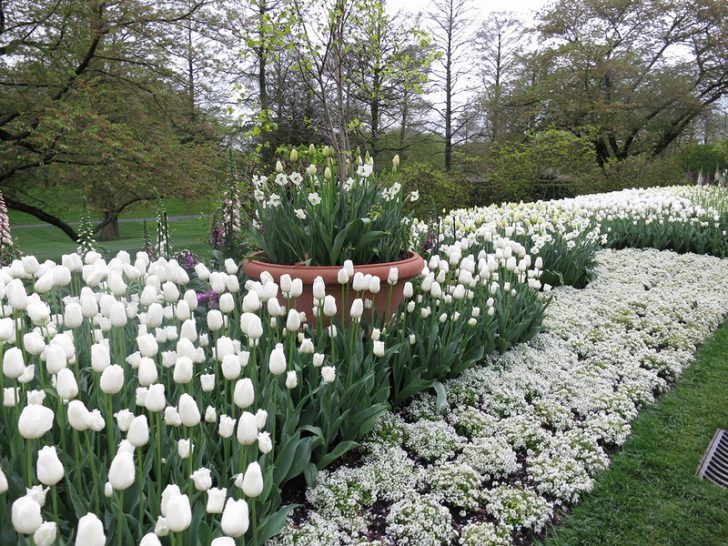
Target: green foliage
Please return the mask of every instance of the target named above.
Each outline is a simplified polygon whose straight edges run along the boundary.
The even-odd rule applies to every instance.
[[[348,181],[338,182],[332,174],[333,161],[328,160],[323,175],[316,173],[315,165],[308,166],[305,176],[295,171],[289,175],[279,172],[272,180],[256,177],[257,223],[252,233],[252,239],[264,253],[266,259],[274,263],[284,264],[305,263],[311,265],[340,265],[349,258],[356,264],[383,263],[397,260],[409,249],[410,235],[410,222],[403,214],[404,198],[400,185],[396,183],[388,188],[381,187],[369,164],[362,164]]]
[[[694,181],[700,171],[703,171],[710,179],[716,170],[723,170],[728,168],[728,138],[720,142],[712,144],[701,144],[694,142],[689,142],[682,146],[677,153],[677,158],[682,173],[691,173]]]
[[[651,159],[645,156],[632,156],[620,161],[613,160],[606,163],[601,174],[595,181],[593,191],[612,191],[630,188],[641,188],[676,185],[684,181],[687,171],[681,168],[679,160],[673,156],[662,156]]]
[[[405,210],[413,212],[415,217],[424,221],[431,221],[438,217],[443,210],[449,210],[466,206],[469,197],[462,184],[458,183],[453,177],[427,163],[417,163],[409,161],[399,169],[397,178],[402,183],[404,192],[409,193],[416,190],[419,194],[419,199],[414,202],[407,203]]]
[[[484,184],[478,190],[479,203],[561,198],[583,193],[595,176],[598,170],[594,148],[590,140],[576,136],[569,132],[556,130],[548,130],[544,132],[531,134],[527,140],[521,143],[509,142],[497,143],[492,146],[484,160],[486,171]]]

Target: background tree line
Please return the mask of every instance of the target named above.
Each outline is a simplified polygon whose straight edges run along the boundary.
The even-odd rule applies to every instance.
[[[429,11],[418,15],[393,13],[383,0],[0,0],[0,186],[10,207],[56,225],[74,239],[78,235],[52,201],[56,192],[74,191],[86,195],[103,220],[95,227],[103,239],[118,237],[118,217],[136,203],[160,195],[192,199],[224,191],[225,148],[235,149],[242,176],[272,167],[280,150],[312,143],[330,145],[338,157],[339,177],[347,177],[353,149],[367,150],[382,167],[397,153],[402,158],[401,179],[424,195],[418,213],[425,216],[443,208],[496,201],[557,197],[634,185],[679,182],[687,173],[728,168],[728,120],[724,100],[728,87],[728,3],[721,0],[556,0],[529,22],[509,13],[493,13],[476,26],[471,0],[435,0]]]

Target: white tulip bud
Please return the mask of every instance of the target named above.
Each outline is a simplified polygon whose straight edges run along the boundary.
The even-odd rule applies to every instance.
[[[233,433],[235,428],[236,420],[224,414],[220,416],[218,428],[218,433],[221,437],[226,438],[230,438]]]
[[[58,535],[57,523],[53,522],[43,522],[36,530],[33,534],[33,539],[36,546],[50,546],[55,543]]]
[[[207,491],[207,498],[206,511],[210,514],[219,514],[223,511],[227,494],[227,490],[224,488],[209,488]]]
[[[64,469],[62,464],[58,457],[55,446],[45,446],[38,451],[37,467],[36,474],[39,482],[47,486],[55,485],[63,479],[64,475]]]
[[[291,390],[297,387],[298,383],[297,375],[295,370],[290,370],[292,371],[288,371],[285,384],[288,389]]]
[[[221,519],[221,527],[224,533],[230,537],[238,537],[242,536],[247,532],[249,525],[249,519],[248,506],[245,500],[241,499],[237,500],[228,497]]]
[[[301,322],[300,321],[300,317],[298,313],[295,309],[289,309],[286,324],[286,329],[290,332],[296,332],[299,330]]]
[[[199,491],[206,491],[210,489],[212,485],[211,471],[207,468],[200,468],[193,472],[190,477],[193,480],[195,488]]]
[[[156,382],[158,378],[158,372],[156,362],[148,357],[142,357],[137,370],[139,384],[146,387]]]
[[[219,330],[223,327],[224,321],[222,313],[218,310],[212,310],[208,311],[207,318],[207,326],[210,331],[215,331]]]
[[[149,440],[149,427],[146,415],[140,415],[133,418],[128,428],[127,439],[133,446],[138,448],[147,444]]]
[[[321,368],[321,373],[323,381],[327,384],[332,383],[335,379],[336,375],[335,371],[335,367],[326,366]]]
[[[242,445],[250,445],[256,442],[258,431],[255,417],[252,413],[245,411],[241,416],[238,422],[237,435],[238,442]]]
[[[270,433],[266,432],[258,432],[258,448],[261,453],[265,454],[269,453],[272,449],[272,441],[270,435]]]
[[[190,502],[188,496],[179,494],[170,499],[167,508],[166,521],[170,531],[178,533],[186,530],[191,523],[192,518]]]
[[[5,351],[3,358],[3,373],[7,378],[16,379],[23,375],[25,367],[22,350],[17,347],[13,347]]]
[[[278,343],[271,353],[269,359],[269,371],[274,375],[279,375],[283,374],[286,370],[287,365],[282,343]]]
[[[187,427],[192,427],[198,425],[201,419],[201,415],[197,404],[193,397],[186,393],[183,393],[180,397],[178,407],[178,411],[183,425]]]
[[[262,472],[260,466],[257,461],[250,463],[247,468],[243,479],[242,488],[245,495],[251,498],[256,498],[263,492],[264,486]]]
[[[41,437],[52,428],[54,419],[54,411],[41,405],[27,405],[22,411],[18,420],[18,428],[22,437],[26,439],[36,439]]]
[[[91,348],[91,362],[93,370],[99,373],[104,372],[102,371],[111,364],[109,351],[106,345],[101,343],[94,343]]]
[[[123,368],[119,365],[114,364],[105,368],[101,375],[100,382],[100,388],[105,394],[112,395],[118,393],[122,388],[124,384],[124,375]]]
[[[193,363],[191,358],[184,356],[178,356],[175,363],[173,377],[176,384],[184,384],[189,383],[192,379],[194,374]]]
[[[245,378],[238,381],[235,386],[234,395],[234,403],[243,410],[253,404],[255,397],[254,387],[250,378]]]
[[[23,335],[23,345],[26,351],[27,352],[32,355],[40,355],[44,351],[46,347],[45,342],[42,336],[37,332],[30,332]]]
[[[181,459],[186,459],[190,457],[192,453],[194,447],[189,439],[180,439],[177,446],[178,450],[178,454]]]
[[[78,530],[75,542],[75,546],[103,546],[107,543],[102,523],[96,515],[92,513],[88,513],[79,520],[78,525]]]
[[[16,533],[29,535],[34,533],[42,524],[41,508],[40,504],[31,497],[27,495],[16,499],[12,504],[11,515],[11,519]]]
[[[108,480],[114,490],[121,491],[128,489],[134,482],[136,473],[133,455],[127,451],[123,451],[119,450],[114,457],[111,463],[108,474]]]

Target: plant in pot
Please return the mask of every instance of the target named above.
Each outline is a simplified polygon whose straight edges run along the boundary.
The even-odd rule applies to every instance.
[[[243,262],[243,269],[250,278],[257,279],[266,271],[287,292],[285,285],[292,279],[301,279],[302,293],[295,292],[293,306],[308,313],[316,301],[321,304],[320,294],[313,294],[323,283],[327,295],[333,296],[344,320],[348,317],[348,305],[351,299],[365,295],[378,315],[387,317],[396,310],[402,300],[405,283],[419,274],[424,266],[422,258],[410,250],[412,218],[402,212],[406,199],[417,199],[417,193],[404,197],[401,185],[395,181],[388,183],[374,172],[371,158],[358,158],[357,167],[350,178],[344,181],[336,180],[332,174],[336,169],[327,147],[320,154],[311,146],[308,156],[323,157],[323,165],[309,164],[304,170],[295,149],[290,156],[291,172],[286,173],[280,160],[272,177],[254,177],[255,217],[252,242],[259,250]],[[396,174],[398,160],[395,156],[392,172]]]

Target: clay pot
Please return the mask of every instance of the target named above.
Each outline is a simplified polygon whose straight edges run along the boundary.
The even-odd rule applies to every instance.
[[[260,280],[260,276],[265,270],[271,275],[276,283],[280,283],[280,277],[287,273],[292,279],[301,278],[303,285],[303,292],[296,302],[296,308],[300,311],[304,311],[309,319],[312,320],[313,296],[313,285],[315,278],[321,276],[326,286],[326,294],[335,297],[339,317],[347,318],[352,300],[358,296],[352,289],[350,280],[345,310],[342,286],[338,283],[337,278],[341,266],[328,266],[286,265],[274,264],[264,261],[263,253],[255,253],[252,259],[245,259],[242,265],[246,275],[255,280]],[[420,274],[425,265],[423,260],[417,253],[411,252],[407,258],[399,261],[366,265],[354,265],[354,271],[379,277],[381,289],[376,296],[366,291],[364,296],[373,300],[373,305],[380,317],[387,311],[387,302],[389,291],[388,279],[390,268],[398,267],[398,282],[392,287],[389,308],[390,315],[396,312],[403,298],[404,284]]]

